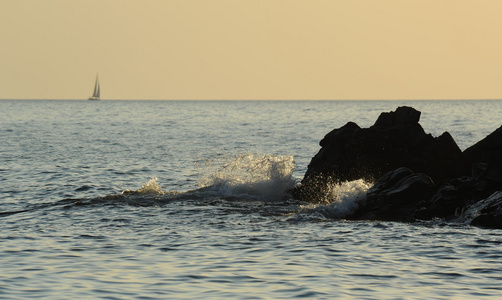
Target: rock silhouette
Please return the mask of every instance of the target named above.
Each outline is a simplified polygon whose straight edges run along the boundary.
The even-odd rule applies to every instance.
[[[327,186],[341,182],[362,179],[377,183],[368,191],[365,201],[359,203],[359,209],[345,218],[353,219],[405,221],[424,220],[435,218],[454,219],[476,204],[481,205],[483,200],[502,189],[502,126],[484,139],[462,152],[450,134],[446,132],[438,137],[427,134],[419,123],[421,113],[412,107],[402,106],[391,112],[383,112],[370,128],[362,128],[352,121],[345,125],[328,133],[320,142],[321,150],[312,158],[301,184],[291,191],[294,198],[314,203],[325,203],[328,190]],[[502,227],[502,201],[490,201],[490,207],[479,207],[479,215],[472,215],[474,225],[494,228]]]

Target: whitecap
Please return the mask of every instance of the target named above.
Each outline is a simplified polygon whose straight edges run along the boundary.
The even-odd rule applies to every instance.
[[[333,184],[328,184],[328,192],[326,196],[325,203],[329,204],[310,204],[301,207],[300,213],[321,213],[324,217],[332,219],[341,219],[355,212],[358,208],[365,200],[367,191],[373,184],[360,179],[356,180]]]
[[[223,157],[213,160],[206,160],[196,166],[201,169],[202,178],[199,182],[199,187],[205,189],[209,189],[219,194],[224,197],[234,197],[247,199],[266,200],[280,200],[288,196],[288,191],[297,183],[292,175],[295,165],[293,156],[283,155],[275,155],[251,153],[244,153],[229,157]]]
[[[133,190],[125,190],[121,193],[124,195],[130,194],[143,195],[161,195],[165,194],[158,182],[157,183],[158,178],[151,178],[149,181],[144,184],[143,185],[140,189],[132,191]]]

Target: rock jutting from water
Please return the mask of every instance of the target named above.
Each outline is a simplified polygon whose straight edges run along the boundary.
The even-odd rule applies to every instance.
[[[326,194],[331,191],[328,187],[333,184],[360,179],[376,182],[368,191],[365,199],[359,203],[359,208],[345,219],[402,221],[427,220],[438,218],[449,220],[465,218],[467,211],[472,225],[494,228],[502,228],[502,193],[497,191],[502,191],[502,126],[482,140],[462,152],[450,134],[446,132],[438,137],[427,134],[419,123],[421,113],[412,107],[398,107],[395,111],[381,114],[373,126],[364,129],[352,122],[330,132],[320,141],[321,149],[312,159],[301,183],[290,192],[297,199],[314,203],[322,203],[328,198]]]

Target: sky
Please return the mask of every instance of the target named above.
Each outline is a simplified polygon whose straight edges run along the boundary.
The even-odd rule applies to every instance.
[[[492,0],[205,0],[0,0],[0,99],[87,99],[92,93],[95,77],[99,74],[102,99],[158,99],[173,100],[196,99],[298,99],[302,100],[411,99],[502,99],[502,0]]]

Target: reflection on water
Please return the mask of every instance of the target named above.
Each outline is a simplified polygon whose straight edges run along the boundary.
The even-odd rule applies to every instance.
[[[498,298],[502,292],[502,240],[499,230],[486,230],[459,224],[445,224],[440,220],[416,224],[381,222],[347,222],[340,218],[346,210],[351,210],[370,185],[360,181],[332,187],[334,193],[330,204],[311,206],[289,199],[287,192],[303,175],[323,136],[334,128],[353,120],[363,127],[371,126],[382,111],[390,111],[401,105],[410,105],[422,111],[421,125],[435,137],[448,130],[463,150],[500,126],[501,101],[464,102],[460,101],[151,101],[0,101],[0,298],[13,299],[39,298],[62,299],[143,299],[184,298],[279,299],[388,298],[405,299]]]
[[[1,250],[3,294],[12,296],[68,298],[75,294],[76,289],[83,298],[115,297],[120,298],[152,297],[230,298],[251,296],[261,298],[327,298],[340,297],[413,298],[498,296],[501,292],[502,239],[497,232],[457,225],[446,225],[441,223],[407,224],[380,222],[350,222],[330,220],[316,214],[300,216],[294,213],[301,206],[293,203],[286,207],[271,203],[237,203],[227,200],[213,199],[209,201],[178,201],[158,206],[110,205],[96,204],[42,209],[43,222],[34,218],[35,212],[18,214],[2,218],[4,226]]]

